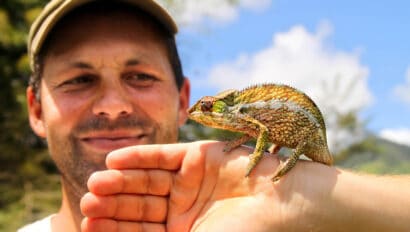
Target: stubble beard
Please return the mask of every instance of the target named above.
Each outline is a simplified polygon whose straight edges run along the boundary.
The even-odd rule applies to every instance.
[[[71,198],[77,198],[72,200],[78,201],[88,191],[87,186],[88,179],[92,173],[106,169],[105,160],[108,153],[94,154],[90,155],[84,148],[76,135],[90,131],[106,130],[111,131],[122,129],[136,129],[148,132],[146,135],[146,144],[165,143],[173,143],[177,141],[178,133],[178,127],[176,121],[174,125],[160,125],[153,120],[146,118],[142,120],[135,117],[120,118],[115,121],[110,121],[105,118],[94,117],[94,118],[86,120],[79,124],[68,137],[60,137],[58,131],[50,132],[48,140],[50,154],[56,165],[62,178],[62,183],[66,191],[70,192]]]

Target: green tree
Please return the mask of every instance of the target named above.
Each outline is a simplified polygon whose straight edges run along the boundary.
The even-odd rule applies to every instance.
[[[33,220],[38,217],[37,213],[45,211],[30,203],[43,198],[41,193],[32,191],[33,186],[52,186],[57,190],[55,177],[50,178],[48,174],[57,173],[45,150],[45,143],[35,136],[29,127],[27,116],[25,97],[25,90],[30,72],[26,50],[26,42],[29,26],[40,11],[46,0],[1,0],[0,5],[0,132],[0,184],[0,231],[13,231],[24,222]],[[48,204],[42,204],[42,206],[52,207]],[[56,201],[56,197],[47,198]],[[42,188],[36,188],[37,192]]]

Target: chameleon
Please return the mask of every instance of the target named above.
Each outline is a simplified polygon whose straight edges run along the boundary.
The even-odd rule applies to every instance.
[[[224,152],[228,152],[254,138],[256,143],[253,153],[250,154],[245,176],[248,177],[263,156],[267,145],[271,143],[272,147],[269,151],[273,154],[283,147],[292,149],[291,155],[281,162],[273,176],[272,181],[276,182],[294,167],[302,154],[314,161],[328,165],[332,165],[333,159],[328,147],[326,137],[326,128],[323,116],[317,105],[309,96],[297,89],[287,85],[268,83],[254,85],[241,90],[226,90],[214,96],[206,96],[201,98],[192,106],[187,111],[190,119],[206,126],[237,132],[241,132],[242,136],[225,144]]]

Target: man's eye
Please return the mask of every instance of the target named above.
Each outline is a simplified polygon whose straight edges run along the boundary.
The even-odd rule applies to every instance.
[[[65,91],[71,92],[72,91],[76,91],[83,90],[90,87],[97,79],[97,77],[93,75],[79,75],[81,76],[74,77],[65,81],[58,86],[60,88]]]
[[[132,85],[138,87],[148,87],[155,83],[154,82],[158,80],[157,78],[152,75],[143,73],[129,73],[124,75],[124,79]]]
[[[71,79],[64,82],[63,85],[77,85],[88,84],[94,81],[95,81],[96,77],[92,75],[82,75]]]

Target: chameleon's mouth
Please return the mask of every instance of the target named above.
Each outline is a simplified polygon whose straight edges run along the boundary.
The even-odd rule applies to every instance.
[[[208,126],[219,128],[223,125],[227,124],[222,116],[222,114],[221,113],[209,112],[201,112],[195,111],[187,115],[192,120],[205,125]]]
[[[222,116],[222,113],[212,112],[193,111],[188,111],[189,115],[187,116],[195,118],[210,117],[218,117]]]
[[[210,115],[210,112],[203,112],[193,111],[189,110],[188,113],[188,117],[195,120],[196,119],[198,119],[206,117]]]
[[[188,109],[187,112],[189,115],[193,113],[194,113],[195,110],[194,107],[192,107]]]

